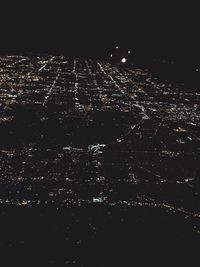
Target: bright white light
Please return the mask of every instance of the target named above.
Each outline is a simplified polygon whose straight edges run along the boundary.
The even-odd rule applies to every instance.
[[[129,54],[132,52],[129,50],[128,53]]]
[[[110,56],[111,57],[113,57],[112,53]]]
[[[116,50],[117,49],[120,47],[116,46]]]
[[[121,62],[124,63],[126,63],[127,59],[126,58],[122,58]]]

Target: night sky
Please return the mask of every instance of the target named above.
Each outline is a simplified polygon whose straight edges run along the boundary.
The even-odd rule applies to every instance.
[[[174,59],[182,62],[195,63],[199,63],[199,41],[198,34],[199,21],[197,12],[198,8],[190,5],[188,6],[182,3],[176,4],[163,3],[159,5],[143,3],[137,4],[133,2],[128,4],[123,1],[120,3],[103,3],[99,1],[93,1],[93,3],[82,3],[76,1],[62,5],[55,3],[44,5],[34,3],[20,6],[15,6],[7,4],[1,15],[1,39],[0,50],[8,52],[18,51],[23,53],[24,52],[64,53],[70,56],[78,55],[97,56],[105,56],[115,45],[119,45],[125,49],[131,49],[140,60],[145,60],[149,58]]]

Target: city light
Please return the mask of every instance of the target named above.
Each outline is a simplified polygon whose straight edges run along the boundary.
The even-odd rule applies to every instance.
[[[122,58],[121,61],[122,63],[126,63],[127,61],[127,59],[126,58]]]

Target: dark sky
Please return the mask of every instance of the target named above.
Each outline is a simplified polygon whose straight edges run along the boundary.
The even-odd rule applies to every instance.
[[[0,50],[10,52],[14,51],[27,52],[62,52],[69,55],[79,54],[102,55],[106,53],[110,48],[116,44],[132,49],[142,56],[158,56],[184,58],[198,61],[199,57],[199,23],[198,8],[191,5],[183,5],[183,1],[178,4],[160,3],[160,5],[142,2],[140,1],[127,4],[123,1],[113,3],[109,2],[105,3],[98,1],[94,1],[90,3],[83,1],[76,1],[64,1],[68,4],[61,5],[58,1],[47,5],[36,4],[28,0],[26,5],[12,4],[7,3],[6,7],[1,9],[1,39]]]

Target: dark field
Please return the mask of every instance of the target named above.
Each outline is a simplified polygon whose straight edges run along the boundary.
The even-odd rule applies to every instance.
[[[200,119],[200,90],[180,85],[161,83],[142,70],[103,62],[54,56],[29,57],[17,56],[1,56],[0,61],[0,194],[0,249],[2,266],[135,266],[140,266],[145,262],[157,261],[160,265],[175,259],[190,264],[197,258],[200,244]]]

